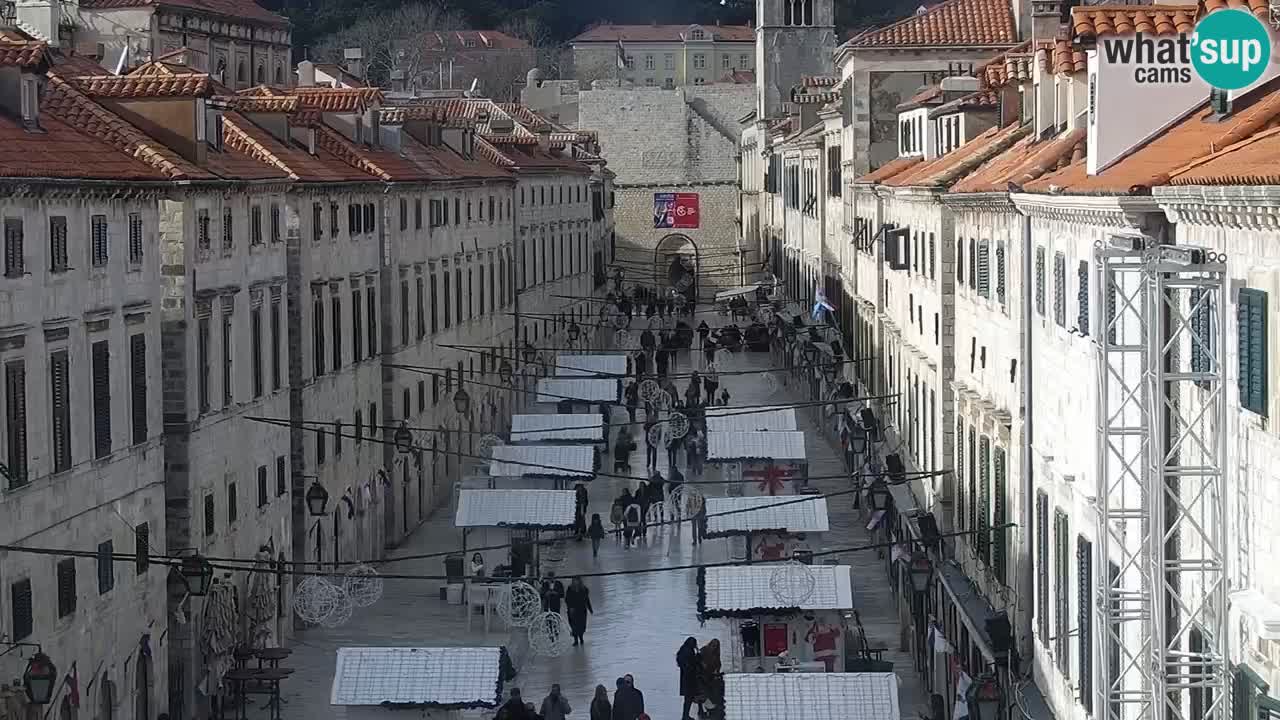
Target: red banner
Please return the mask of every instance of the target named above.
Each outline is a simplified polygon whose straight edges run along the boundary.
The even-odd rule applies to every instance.
[[[654,193],[654,229],[695,229],[699,227],[700,216],[699,197],[698,193]]]

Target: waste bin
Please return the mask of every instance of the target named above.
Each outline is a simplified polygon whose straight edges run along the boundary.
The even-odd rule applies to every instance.
[[[460,553],[455,553],[446,556],[444,560],[445,568],[445,574],[449,583],[459,583],[463,581],[464,577],[464,555]]]

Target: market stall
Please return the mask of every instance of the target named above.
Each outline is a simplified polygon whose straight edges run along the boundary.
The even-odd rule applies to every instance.
[[[797,502],[797,497],[740,496],[706,498],[705,504],[708,517],[706,538],[729,538],[731,542],[731,556],[749,560],[774,561],[803,556],[821,534],[830,530],[826,497],[815,495],[803,502]]]
[[[624,378],[628,375],[627,369],[628,363],[626,354],[558,355],[556,363],[556,375],[563,377]]]
[[[790,407],[745,409],[726,406],[706,409],[707,428],[709,432],[795,431],[798,429],[795,409]]]
[[[565,415],[557,414],[519,414],[512,416],[511,444],[521,444],[551,442],[558,444],[599,443],[604,441],[605,433],[604,417],[598,413]]]
[[[725,720],[901,720],[898,678],[893,672],[881,673],[838,673],[816,674],[794,673],[741,673],[725,675]]]
[[[726,486],[727,493],[733,495],[771,495],[794,494],[806,487],[807,465],[804,433],[797,431],[752,432],[708,432],[707,464],[719,469],[720,479],[730,481]]]
[[[843,672],[848,622],[845,617],[854,609],[850,567],[842,565],[801,565],[794,563],[750,564],[699,568],[697,608],[699,619],[725,618],[731,623],[731,650],[725,667],[749,672],[774,671],[780,665],[785,669],[803,672]]]
[[[555,482],[555,489],[563,489],[576,482],[587,482],[594,478],[596,449],[589,445],[498,445],[493,448],[488,470],[490,488],[545,488],[547,479]],[[586,416],[570,415],[561,417],[577,418]]]
[[[389,711],[400,711],[407,717],[435,720],[460,720],[466,711],[491,710],[501,703],[503,680],[503,649],[498,647],[457,647],[435,648],[397,647],[341,647],[337,651],[330,703],[334,708],[333,717],[339,720],[385,720]]]
[[[574,410],[583,409],[589,412],[595,412],[601,403],[619,404],[620,400],[620,380],[611,378],[606,379],[583,377],[542,378],[537,384],[536,402],[540,403],[559,404],[566,401]]]
[[[569,490],[531,489],[484,489],[464,488],[459,491],[454,525],[462,531],[463,556],[469,561],[473,555],[467,548],[501,546],[502,550],[490,550],[480,553],[491,576],[522,577],[531,574],[537,575],[542,553],[538,541],[544,533],[571,530],[575,516],[575,493]]]

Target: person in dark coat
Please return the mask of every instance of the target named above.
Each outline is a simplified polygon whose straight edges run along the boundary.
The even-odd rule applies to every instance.
[[[704,319],[698,324],[696,331],[699,337],[699,348],[705,348],[710,332],[710,328]]]
[[[609,698],[607,690],[604,685],[596,685],[595,694],[591,703],[590,710],[589,720],[612,720],[612,705]]]
[[[614,473],[630,473],[630,465],[629,461],[630,455],[636,446],[630,435],[625,433],[619,433],[613,448],[614,456]]]
[[[513,687],[510,691],[509,699],[499,709],[494,720],[534,720],[534,715],[527,709],[519,688]]]
[[[638,382],[631,382],[626,387],[624,394],[630,423],[635,423],[637,410],[639,405],[638,392]],[[631,428],[627,428],[626,432],[631,432]]]
[[[543,609],[548,612],[559,613],[561,609],[561,602],[565,594],[565,589],[563,584],[560,580],[556,579],[554,571],[549,571],[542,583],[541,588],[541,593],[543,604]]]
[[[634,687],[634,678],[630,674],[617,679],[613,703],[613,713],[612,720],[637,720],[644,711],[644,702],[643,693]]]
[[[593,513],[591,523],[587,531],[587,534],[591,541],[593,557],[598,557],[598,552],[600,544],[605,535],[605,533],[599,513]]]
[[[708,366],[714,362],[715,356],[717,349],[717,341],[713,338],[708,338],[703,341],[703,350],[705,361],[704,367]]]
[[[638,379],[643,378],[648,372],[648,366],[646,353],[642,350],[635,354],[635,372]]]
[[[573,645],[576,646],[584,644],[584,637],[587,621],[587,615],[594,613],[590,599],[589,589],[585,585],[580,577],[574,577],[565,595],[565,603],[567,611],[567,617],[574,640]]]
[[[575,521],[574,525],[576,538],[580,540],[584,538],[587,532],[586,517],[586,513],[589,501],[588,494],[585,484],[580,483],[575,486]],[[598,452],[596,456],[598,460]]]
[[[700,545],[705,538],[707,529],[707,513],[705,500],[699,497],[697,501],[698,506],[693,518],[693,535],[694,545]]]
[[[667,377],[670,361],[669,350],[665,348],[659,348],[656,353],[656,369],[658,377]]]
[[[655,471],[658,457],[657,451],[657,447],[654,443],[650,431],[653,427],[656,427],[656,419],[651,416],[656,414],[646,410],[646,420],[644,426],[646,445],[646,469],[651,472]]]
[[[682,716],[681,720],[691,720],[689,713],[690,709],[697,701],[699,693],[701,666],[696,638],[688,637],[677,653],[676,660],[679,670],[679,693],[684,699]]]

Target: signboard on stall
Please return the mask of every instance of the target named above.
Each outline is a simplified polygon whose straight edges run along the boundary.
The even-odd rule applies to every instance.
[[[700,218],[699,193],[654,193],[654,229],[695,229],[699,227]]]

